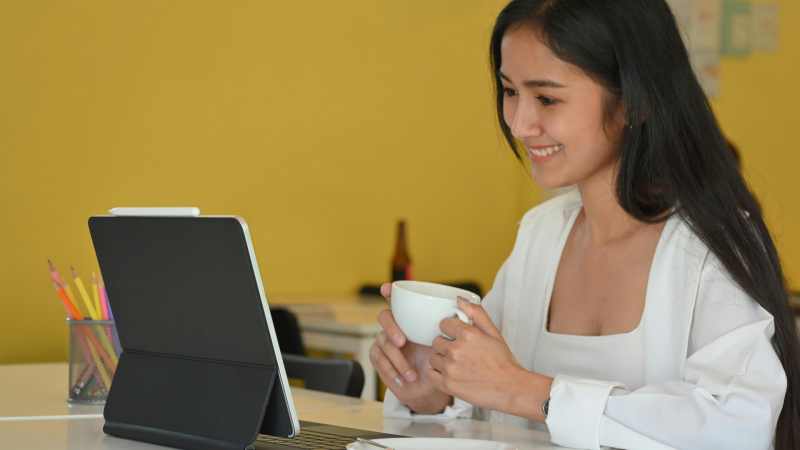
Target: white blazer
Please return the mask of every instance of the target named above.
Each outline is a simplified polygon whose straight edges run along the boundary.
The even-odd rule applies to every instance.
[[[777,420],[782,408],[788,380],[770,341],[775,331],[772,316],[739,288],[713,253],[693,233],[682,218],[676,215],[668,220],[658,243],[648,282],[645,308],[640,325],[645,351],[640,357],[646,383],[633,391],[616,381],[573,377],[565,373],[554,378],[547,422],[553,443],[573,448],[594,449],[606,446],[628,449],[772,449]],[[583,203],[577,190],[541,204],[523,216],[512,253],[499,270],[493,287],[481,303],[523,367],[533,372],[535,354],[544,318],[544,306],[553,288],[547,280],[554,278],[564,244]],[[419,418],[474,418],[517,427],[535,428],[528,419],[479,408],[458,399],[441,414],[430,416],[413,414],[388,390],[383,410],[386,417]]]

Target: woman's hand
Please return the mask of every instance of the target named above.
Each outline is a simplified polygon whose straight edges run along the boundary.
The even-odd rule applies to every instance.
[[[454,318],[445,318],[440,325],[442,332],[455,339],[451,341],[443,337],[436,337],[433,342],[434,354],[430,356],[431,369],[425,372],[425,377],[431,385],[453,396],[480,407],[544,422],[544,416],[541,410],[542,404],[548,399],[553,379],[525,370],[516,359],[500,333],[482,307],[459,297],[459,306],[472,321],[473,326]]]
[[[413,411],[422,414],[433,414],[442,412],[446,406],[452,404],[453,397],[431,386],[425,379],[418,375],[431,369],[429,360],[433,351],[432,347],[408,342],[393,318],[391,310],[384,310],[377,316],[383,330],[378,333],[375,341],[370,349],[370,360],[385,385],[396,395],[399,400]],[[391,283],[386,283],[381,288],[382,295],[391,303]]]

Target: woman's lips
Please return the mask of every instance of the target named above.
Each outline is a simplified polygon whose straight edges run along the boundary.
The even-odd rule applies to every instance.
[[[544,163],[552,159],[557,156],[561,149],[563,149],[563,145],[553,145],[551,146],[547,146],[527,147],[528,151],[531,161],[535,163],[540,164]]]

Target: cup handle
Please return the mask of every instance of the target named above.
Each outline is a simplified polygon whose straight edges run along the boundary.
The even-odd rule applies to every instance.
[[[473,324],[472,320],[469,319],[465,313],[465,312],[460,309],[460,308],[457,307],[453,309],[455,313],[460,320],[471,325]]]
[[[470,325],[474,324],[473,323],[467,316],[459,307],[455,307],[453,310],[453,314],[455,314],[456,318]],[[455,339],[443,333],[440,335],[450,340],[454,340]]]

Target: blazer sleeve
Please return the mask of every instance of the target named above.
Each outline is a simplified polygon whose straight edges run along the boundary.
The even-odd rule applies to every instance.
[[[771,342],[775,330],[772,316],[740,289],[714,255],[709,255],[702,270],[688,347],[683,379],[645,386],[630,392],[620,383],[563,376],[557,377],[552,386],[549,414],[546,421],[554,443],[574,448],[595,449],[606,446],[628,449],[689,449],[712,448],[739,449],[772,449],[777,420],[782,408],[787,385],[786,375]]]
[[[412,412],[407,406],[403,405],[391,391],[387,389],[384,400],[383,413],[385,417],[412,419],[436,419],[471,418],[473,414],[473,405],[456,397],[452,406],[447,406],[442,413],[430,415],[417,414]],[[508,261],[506,261],[499,270],[492,288],[484,297],[481,302],[481,306],[485,309],[495,325],[499,328],[502,323],[502,315],[503,311],[502,304],[504,298],[507,267]]]

